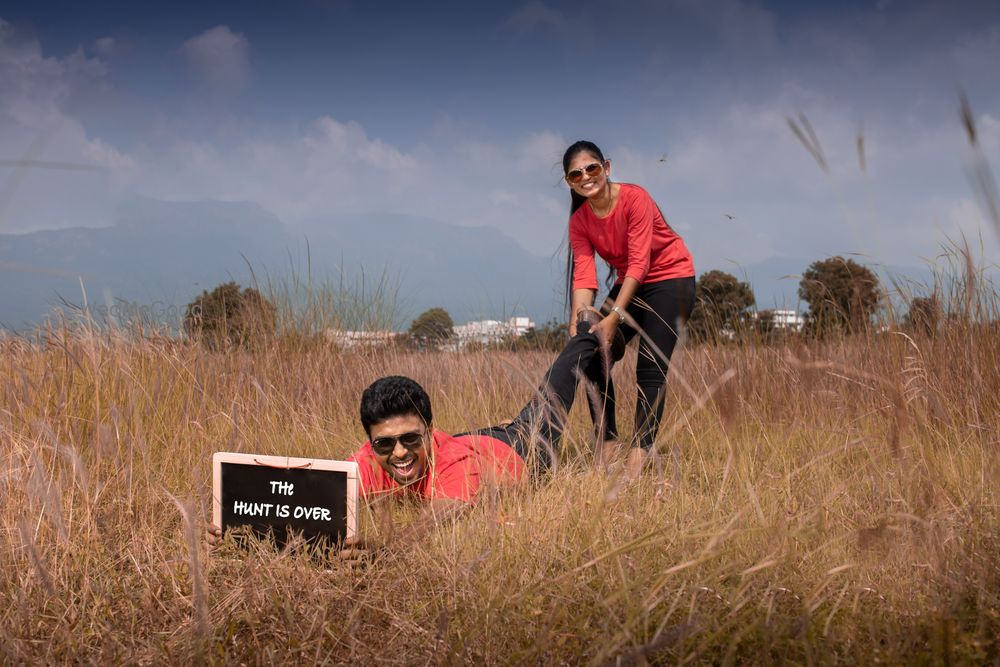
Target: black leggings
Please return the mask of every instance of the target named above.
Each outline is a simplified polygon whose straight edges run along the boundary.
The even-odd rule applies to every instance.
[[[574,400],[579,380],[584,374],[583,370],[601,357],[598,339],[589,331],[579,333],[570,339],[546,373],[542,384],[534,396],[511,423],[482,429],[475,432],[503,441],[512,447],[528,464],[530,469],[537,474],[550,468],[555,458],[560,438],[565,428],[567,415]]]
[[[694,306],[695,277],[671,279],[640,285],[627,310],[643,334],[640,340],[636,368],[636,382],[638,386],[635,420],[635,442],[647,451],[653,446],[659,427],[664,405],[664,388],[671,358],[677,339],[679,323],[687,321]],[[585,376],[596,388],[602,397],[596,406],[593,401],[588,401],[597,433],[605,440],[618,440],[618,432],[615,413],[615,394],[613,381],[599,354],[585,368]],[[620,328],[627,344],[639,331],[624,322]],[[607,296],[613,302],[622,287],[617,284]]]

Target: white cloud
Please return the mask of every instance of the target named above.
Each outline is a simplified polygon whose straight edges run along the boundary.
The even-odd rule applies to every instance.
[[[950,233],[975,234],[982,226],[982,218],[970,209],[969,188],[963,173],[964,139],[956,117],[902,122],[877,114],[863,125],[867,171],[861,172],[856,141],[861,128],[859,109],[848,100],[825,95],[797,84],[760,103],[737,102],[686,123],[663,163],[657,150],[615,146],[601,146],[613,162],[615,179],[643,184],[659,203],[669,221],[684,234],[702,269],[725,265],[730,260],[746,265],[773,256],[817,257],[859,252],[877,262],[901,265],[920,264],[918,258],[935,254]],[[802,112],[819,138],[830,172],[825,174],[791,132],[786,119]],[[983,147],[995,162],[1000,156],[1000,138],[994,117],[986,113],[977,118]],[[997,243],[986,246],[987,257],[1000,257]],[[983,229],[984,238],[994,242],[990,229]]]
[[[222,25],[210,29],[184,42],[180,48],[180,52],[194,73],[204,85],[215,92],[224,93],[239,92],[247,86],[251,78],[250,49],[249,40],[242,34],[233,32],[228,26]]]
[[[568,143],[564,137],[551,131],[543,131],[531,133],[516,146],[516,158],[518,167],[524,172],[533,174],[538,173],[540,169],[547,169],[554,172],[558,177],[562,175],[561,160]]]
[[[24,128],[37,129],[48,127],[64,119],[62,106],[73,102],[73,98],[101,79],[106,72],[101,60],[87,58],[79,50],[62,59],[43,56],[40,45],[37,41],[22,39],[9,24],[0,19],[0,115]]]
[[[569,141],[560,127],[500,131],[482,122],[454,123],[429,146],[404,147],[377,135],[369,122],[321,115],[294,132],[259,126],[235,114],[200,116],[198,133],[173,116],[151,116],[142,143],[120,146],[107,136],[90,136],[73,114],[74,91],[104,83],[104,62],[78,53],[61,59],[44,57],[38,43],[18,41],[4,23],[0,25],[0,156],[21,157],[39,135],[47,138],[36,157],[80,161],[105,167],[104,175],[36,172],[25,175],[9,205],[0,202],[0,230],[106,223],[117,194],[128,187],[148,196],[176,199],[222,198],[256,201],[288,222],[371,212],[406,212],[461,224],[494,226],[540,253],[550,253],[565,234],[568,196],[558,160]],[[884,111],[878,98],[860,104],[792,69],[782,81],[750,94],[740,90],[705,101],[678,94],[661,133],[636,141],[626,112],[603,130],[612,139],[602,147],[613,161],[615,178],[646,186],[694,251],[699,269],[747,264],[775,255],[818,257],[860,251],[887,263],[906,263],[934,253],[948,230],[974,231],[981,223],[962,170],[963,139],[956,112],[942,119],[915,109],[903,119]],[[223,25],[188,41],[181,51],[205,82],[231,92],[233,80],[245,86],[250,76],[249,42]],[[772,17],[740,4],[723,3],[723,25],[747,14],[753,48],[771,48]],[[826,176],[791,133],[786,118],[803,112],[817,133],[831,168]],[[983,146],[995,169],[1000,168],[1000,122],[994,109],[984,106],[977,117]],[[537,2],[517,12],[510,29],[556,28],[564,18]],[[864,127],[868,173],[858,167],[856,137]],[[5,190],[7,173],[0,171],[0,196]]]
[[[935,222],[939,224],[943,237],[956,241],[966,239],[972,247],[978,245],[978,237],[984,230],[983,219],[979,208],[973,200],[969,198],[939,202],[933,207]],[[992,241],[987,236],[983,234],[985,241]]]
[[[67,162],[77,166],[113,168],[124,166],[127,161],[117,150],[89,136],[73,114],[83,99],[100,94],[106,69],[102,60],[88,57],[78,50],[63,58],[45,57],[37,40],[25,38],[0,19],[0,159],[14,161]],[[43,227],[58,227],[80,224],[100,225],[108,222],[117,181],[108,178],[108,170],[82,170],[22,166],[0,168],[0,232],[19,231]]]
[[[306,138],[308,143],[322,152],[332,152],[331,158],[337,160],[347,159],[351,161],[359,161],[372,168],[391,171],[417,168],[415,157],[406,155],[394,147],[378,139],[370,140],[361,125],[353,121],[341,123],[331,117],[324,117],[315,122],[319,137]]]

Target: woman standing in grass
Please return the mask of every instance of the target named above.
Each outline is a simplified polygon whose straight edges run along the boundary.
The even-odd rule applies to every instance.
[[[637,394],[635,432],[626,463],[629,474],[638,474],[655,440],[663,410],[665,382],[679,327],[688,317],[694,305],[695,275],[692,257],[680,236],[670,227],[651,196],[639,185],[611,182],[611,164],[593,142],[579,140],[567,149],[563,158],[564,175],[571,191],[567,283],[571,304],[569,334],[574,337],[579,319],[592,309],[598,288],[595,254],[608,263],[616,279],[602,308],[598,327],[605,341],[612,341],[620,334],[627,344],[637,333],[641,334],[636,369]],[[604,462],[606,449],[617,445],[618,434],[615,416],[615,393],[609,370],[598,355],[586,369],[585,376],[601,391],[601,405],[590,405],[598,435],[597,461]]]

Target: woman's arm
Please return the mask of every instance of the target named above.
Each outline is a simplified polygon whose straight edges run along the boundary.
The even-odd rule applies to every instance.
[[[568,328],[570,338],[575,336],[577,332],[577,316],[580,310],[593,306],[598,288],[594,246],[577,220],[571,218],[568,234],[569,242],[573,260],[572,265],[568,268],[572,273],[571,279],[572,287]]]
[[[635,278],[628,276],[623,280],[622,286],[615,300],[605,299],[604,310],[608,311],[608,315],[598,325],[602,332],[605,340],[610,341],[618,326],[624,322],[625,314],[640,284]]]

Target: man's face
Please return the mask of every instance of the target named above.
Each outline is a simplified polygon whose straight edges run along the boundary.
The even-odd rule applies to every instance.
[[[428,446],[431,430],[429,425],[425,425],[420,417],[414,414],[409,414],[392,417],[372,425],[370,429],[370,439],[374,455],[380,466],[400,485],[412,484],[422,478],[428,469]]]

